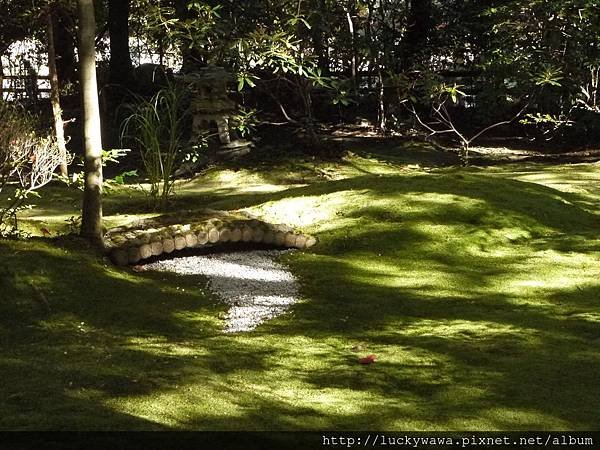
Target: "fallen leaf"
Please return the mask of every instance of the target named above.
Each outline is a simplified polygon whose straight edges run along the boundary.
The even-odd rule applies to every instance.
[[[360,359],[357,361],[361,364],[365,364],[366,365],[375,362],[376,358],[377,358],[376,355],[372,354]]]

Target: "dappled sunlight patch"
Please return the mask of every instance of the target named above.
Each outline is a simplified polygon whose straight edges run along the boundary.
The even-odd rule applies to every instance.
[[[511,278],[503,280],[503,287],[506,292],[522,296],[530,291],[541,294],[576,289],[582,290],[589,286],[595,286],[600,275],[599,261],[597,256],[593,254],[571,253],[563,253],[552,250],[544,250],[546,251],[530,252],[527,259],[518,264],[515,268],[515,272]]]
[[[276,185],[268,184],[261,184],[257,185],[248,185],[240,189],[239,192],[246,193],[261,193],[278,192],[283,191],[290,188],[287,186]],[[293,187],[301,187],[304,185],[296,185]]]
[[[279,222],[298,227],[309,227],[335,220],[340,213],[353,204],[364,202],[364,192],[351,190],[347,190],[319,196],[305,196],[292,198],[288,198],[275,202],[270,202],[255,208],[251,208],[247,211],[260,215],[265,221],[278,223]]]
[[[351,278],[355,281],[370,285],[379,285],[394,288],[404,288],[419,289],[432,287],[436,289],[454,284],[454,275],[441,270],[442,266],[438,264],[428,264],[409,261],[402,264],[392,262],[389,258],[380,257],[376,257],[369,260],[365,260],[358,258],[348,261],[349,266],[354,268],[354,274]]]
[[[94,324],[87,322],[80,316],[70,313],[56,313],[52,317],[39,321],[37,327],[41,330],[54,333],[70,334],[75,335],[82,335],[89,334],[94,335],[102,332]]]
[[[260,184],[268,181],[260,173],[243,169],[234,170],[228,169],[211,169],[201,175],[196,177],[191,180],[184,180],[178,181],[178,188],[189,190],[193,190],[195,188],[203,189],[207,184],[212,184],[222,186],[239,186],[245,184]]]
[[[440,205],[444,206],[451,205],[458,207],[463,211],[475,210],[480,211],[482,207],[486,207],[486,201],[475,199],[465,196],[453,194],[448,194],[433,192],[423,192],[415,193],[409,192],[401,195],[401,197],[409,208],[418,211],[429,211],[431,207]],[[389,199],[382,200],[389,203]]]
[[[577,313],[571,314],[567,317],[571,320],[576,320],[588,322],[595,325],[600,325],[600,312],[583,312],[581,313]],[[600,355],[596,356],[600,357]]]
[[[354,154],[349,154],[342,159],[348,164],[343,169],[339,178],[355,176],[367,173],[374,175],[394,175],[404,173],[408,171],[415,171],[421,168],[417,165],[413,165],[412,167],[408,167],[405,165],[398,165],[373,157],[364,157]]]
[[[245,335],[223,335],[221,325],[226,308],[215,301],[202,280],[113,269],[86,248],[39,240],[2,244],[3,256],[17,267],[23,282],[31,279],[46,289],[54,312],[35,322],[35,333],[30,336],[18,328],[10,316],[0,328],[1,337],[11,336],[0,364],[7,381],[0,389],[3,398],[16,394],[40,409],[23,414],[19,401],[2,405],[8,417],[2,424],[53,423],[102,423],[105,428],[246,429],[450,429],[589,428],[595,423],[598,395],[598,280],[600,276],[596,220],[579,205],[582,200],[594,202],[596,175],[586,168],[585,186],[576,181],[579,169],[566,169],[574,189],[585,189],[590,195],[563,196],[560,170],[548,169],[533,183],[510,180],[535,173],[454,172],[431,174],[402,173],[399,167],[351,159],[356,167],[328,165],[318,184],[278,193],[306,175],[289,178],[290,171],[254,174],[244,169],[177,184],[184,204],[199,204],[223,193],[232,208],[246,208],[273,221],[308,228],[319,233],[319,246],[283,257],[299,280],[301,300],[289,311]],[[237,281],[270,280],[260,269],[254,275],[238,277]],[[359,364],[357,359],[375,353],[377,361],[367,366]],[[115,214],[108,217],[110,224],[131,220]]]
[[[104,216],[104,222],[105,226],[109,229],[127,225],[137,220],[149,219],[155,217],[159,215],[159,213],[141,213],[139,214],[124,214],[108,215]]]
[[[487,168],[489,176],[498,176],[540,185],[568,194],[578,194],[570,200],[562,199],[567,205],[575,203],[595,214],[600,214],[600,207],[597,200],[600,195],[600,163],[588,164],[548,165],[537,164],[525,166],[519,169],[512,166]]]
[[[403,326],[402,331],[402,335],[413,336],[429,336],[438,338],[465,341],[493,339],[509,337],[525,342],[529,345],[535,345],[541,342],[538,330],[525,328],[512,325],[480,320],[476,321],[460,320],[434,320],[422,319]]]
[[[565,420],[558,417],[550,412],[541,411],[537,409],[496,407],[493,406],[481,412],[482,419],[490,424],[492,429],[504,429],[509,428],[521,430],[572,430],[577,428],[571,421]],[[556,405],[557,409],[560,405]]]
[[[164,336],[134,336],[127,338],[123,347],[142,351],[149,355],[172,357],[186,357],[190,356],[194,358],[202,357],[209,354],[204,347],[198,346],[196,342],[175,341]]]
[[[177,379],[149,394],[135,395],[106,400],[105,405],[122,412],[176,428],[214,429],[257,428],[263,424],[271,429],[317,428],[364,426],[374,419],[386,427],[427,428],[429,411],[441,407],[441,403],[431,404],[430,395],[454,389],[450,383],[451,379],[438,371],[445,366],[420,358],[411,360],[408,356],[413,351],[403,350],[399,355],[391,346],[387,349],[381,348],[383,361],[368,369],[356,363],[356,355],[340,348],[343,340],[330,338],[324,340],[301,337],[283,337],[272,342],[270,336],[256,337],[257,343],[248,338],[234,340],[241,347],[253,344],[259,359],[262,346],[273,347],[262,371],[240,366],[236,371],[212,372],[210,354],[203,354]],[[224,340],[206,342],[213,352],[215,344]],[[384,415],[378,415],[382,408],[386,411]],[[229,351],[224,349],[224,358]]]
[[[27,215],[25,211],[19,214],[19,228],[32,236],[48,236],[43,230],[50,231],[51,234],[67,234],[70,230],[68,224],[69,218],[73,217],[73,214],[66,213],[64,214],[58,213],[48,210],[44,211],[36,208],[35,213]]]
[[[183,384],[173,384],[167,389],[163,388],[160,392],[156,392],[149,396],[131,397],[133,396],[115,399],[106,399],[103,403],[106,407],[176,429],[185,428],[199,430],[211,430],[210,423],[231,421],[231,429],[237,429],[236,418],[241,419],[245,416],[245,410],[236,406],[232,399],[232,395],[227,393],[227,386],[221,386],[219,390],[211,386],[199,384],[189,386]],[[202,404],[203,415],[198,416],[198,408]]]
[[[535,183],[546,186],[565,192],[590,192],[587,190],[600,181],[600,163],[585,164],[551,165],[546,165],[526,166],[521,170],[510,172],[510,168],[508,169],[491,168],[492,171],[508,175],[515,179]]]
[[[258,172],[245,169],[232,170],[228,169],[214,169],[205,174],[188,181],[183,181],[177,184],[176,188],[177,192],[186,193],[208,192],[225,187],[231,191],[240,192],[276,192],[287,189],[291,187],[300,187],[306,185],[303,183],[274,183],[264,175]]]

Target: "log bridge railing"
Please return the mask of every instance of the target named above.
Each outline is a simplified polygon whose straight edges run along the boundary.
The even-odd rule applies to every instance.
[[[251,242],[289,248],[310,248],[318,242],[313,236],[300,233],[285,225],[267,223],[243,213],[236,213],[208,210],[197,212],[188,212],[139,220],[127,226],[111,229],[105,236],[105,248],[111,259],[116,265],[123,266],[137,263],[142,260],[188,248],[200,248],[218,245],[222,243]]]

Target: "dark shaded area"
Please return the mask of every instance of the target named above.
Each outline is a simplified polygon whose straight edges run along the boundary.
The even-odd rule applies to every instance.
[[[452,172],[435,176],[415,175],[409,179],[368,175],[276,193],[233,197],[236,204],[253,205],[264,201],[348,191],[366,191],[375,199],[400,197],[404,194],[441,194],[477,200],[478,204],[438,203],[422,209],[387,209],[366,203],[347,211],[344,216],[360,223],[329,228],[316,250],[286,259],[302,283],[305,302],[296,305],[293,314],[265,324],[248,339],[239,340],[221,335],[216,302],[198,287],[199,278],[165,274],[120,272],[99,261],[94,254],[72,241],[0,244],[8,267],[36,267],[29,273],[20,272],[2,278],[1,315],[13,318],[0,326],[3,345],[0,363],[4,379],[0,428],[63,427],[67,416],[70,427],[104,429],[162,429],[163,425],[122,414],[104,403],[136,395],[152,397],[203,381],[211,386],[224,376],[268,377],[273,370],[287,367],[297,351],[287,345],[299,338],[326,343],[332,338],[364,343],[365,349],[382,357],[370,367],[357,366],[354,353],[333,343],[310,356],[328,362],[324,366],[303,364],[294,368],[293,377],[321,392],[338,389],[372,395],[378,402],[389,398],[389,404],[358,404],[351,414],[323,414],[315,407],[299,407],[292,400],[221,385],[220,392],[244,410],[232,420],[223,416],[189,415],[177,425],[194,429],[311,429],[313,423],[333,429],[388,429],[390,423],[465,423],[486,419],[490,429],[544,429],[550,417],[579,430],[597,427],[597,374],[600,369],[597,347],[600,337],[596,323],[585,315],[597,311],[598,285],[543,290],[537,303],[522,302],[518,295],[493,288],[499,280],[518,276],[529,255],[529,246],[568,254],[575,251],[590,256],[597,250],[597,217],[578,206],[579,195],[560,192],[536,184],[500,179],[485,184],[479,174]],[[479,253],[467,249],[467,239],[433,245],[422,225],[443,224],[460,229],[480,247]],[[499,243],[497,236],[485,234],[514,222],[532,237]],[[47,317],[31,299],[27,278],[47,290],[52,313]],[[359,254],[395,270],[388,272],[357,263]],[[438,277],[463,288],[441,295]],[[39,411],[39,401],[51,399],[54,408]],[[508,249],[506,257],[487,254],[497,248]],[[24,373],[47,382],[32,386]],[[149,344],[138,345],[140,338],[157,343],[155,354]],[[414,276],[424,276],[420,283],[400,282]],[[192,390],[188,402],[203,401]],[[182,353],[179,348],[197,348],[197,352]],[[404,358],[385,358],[399,352]],[[85,419],[74,421],[74,411]]]

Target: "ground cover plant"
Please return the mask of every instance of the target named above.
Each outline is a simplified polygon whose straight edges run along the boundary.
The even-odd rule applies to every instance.
[[[598,430],[600,423],[599,238],[600,0],[343,0],[278,1],[166,0],[0,0],[0,122],[0,430],[366,430],[411,431]],[[265,448],[245,434],[242,443]]]
[[[2,257],[0,317],[1,429],[180,429],[263,430],[324,429],[453,430],[593,429],[598,426],[600,392],[596,379],[600,367],[598,321],[598,164],[553,165],[532,163],[468,169],[427,164],[417,166],[401,160],[419,149],[408,146],[367,153],[359,150],[339,162],[292,161],[257,169],[245,167],[214,169],[191,182],[177,185],[179,208],[196,204],[225,209],[244,208],[268,220],[288,223],[318,236],[321,243],[312,249],[283,257],[301,284],[302,301],[290,313],[266,323],[251,333],[222,334],[224,306],[211,294],[202,278],[117,269],[82,242],[65,236],[0,242]],[[23,220],[32,233],[57,235],[68,230],[64,218],[77,213],[79,195],[69,191],[73,204],[52,202],[52,195],[66,196],[63,187],[52,186]],[[126,189],[108,198],[105,210],[110,224],[138,214],[144,203],[143,194]],[[377,354],[377,361],[370,365],[357,364],[367,354]]]

